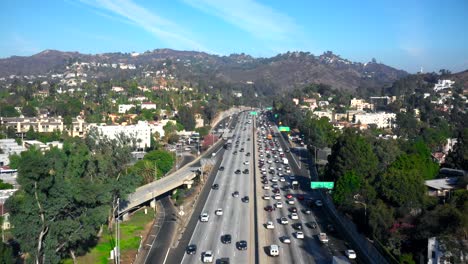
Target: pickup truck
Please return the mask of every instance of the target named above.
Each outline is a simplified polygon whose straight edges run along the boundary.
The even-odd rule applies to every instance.
[[[328,241],[328,237],[326,233],[320,233],[319,235],[319,239],[321,243],[328,243],[329,239]]]

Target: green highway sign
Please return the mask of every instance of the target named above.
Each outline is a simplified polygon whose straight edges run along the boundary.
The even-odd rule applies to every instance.
[[[334,188],[334,182],[311,182],[311,189],[319,189],[321,188],[330,189],[330,190]]]
[[[284,126],[279,126],[278,128],[280,132],[290,132],[290,127]]]
[[[251,110],[250,115],[257,115],[257,112],[256,111],[252,111]]]
[[[272,110],[274,108],[272,107],[266,107],[266,110]]]
[[[275,114],[274,117],[277,118],[278,116],[278,114]]]

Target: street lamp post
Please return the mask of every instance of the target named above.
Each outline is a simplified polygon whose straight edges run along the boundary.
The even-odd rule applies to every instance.
[[[356,201],[355,199],[354,203],[358,204],[362,204],[364,206],[365,212],[365,217],[367,220],[367,204],[363,202],[359,201]]]
[[[116,245],[114,253],[115,257],[115,262],[116,264],[120,264],[120,239],[119,220],[119,208],[120,198],[117,198],[117,206],[116,211],[117,209],[116,227],[116,241],[115,245]]]

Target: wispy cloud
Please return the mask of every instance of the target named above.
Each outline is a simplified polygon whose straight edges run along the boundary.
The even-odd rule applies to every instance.
[[[172,48],[192,49],[208,51],[203,45],[188,37],[189,34],[181,27],[173,22],[162,17],[152,12],[148,9],[135,3],[131,0],[98,0],[94,1],[90,0],[78,0],[82,3],[94,8],[93,12],[101,16],[127,23],[140,27],[153,35]]]
[[[284,42],[292,44],[296,41],[298,36],[302,34],[300,28],[291,17],[275,10],[270,7],[257,2],[254,0],[238,0],[234,1],[226,0],[182,0],[186,3],[199,10],[218,17],[231,24],[249,33],[254,37],[264,41]]]

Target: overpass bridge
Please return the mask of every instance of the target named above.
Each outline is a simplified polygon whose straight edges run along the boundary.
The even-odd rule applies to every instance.
[[[152,200],[161,195],[177,188],[183,185],[190,187],[193,182],[192,180],[200,174],[199,172],[207,158],[212,158],[212,153],[216,153],[224,146],[224,140],[220,139],[203,154],[198,157],[198,158],[187,164],[178,170],[158,180],[142,186],[138,187],[134,193],[130,194],[126,200],[120,202],[119,214],[125,214],[133,208]],[[237,108],[232,108],[226,111],[222,112],[215,122],[212,123],[216,124],[223,119],[248,109],[247,107],[239,107]],[[220,138],[223,138],[221,133]]]

